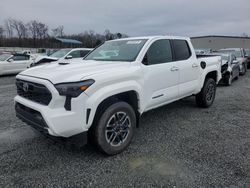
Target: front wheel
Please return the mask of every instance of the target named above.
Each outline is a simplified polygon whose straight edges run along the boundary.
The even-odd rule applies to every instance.
[[[127,148],[132,140],[134,133],[136,125],[136,116],[134,111],[132,107],[128,103],[124,102],[116,102],[108,107],[103,113],[95,126],[94,131],[94,140],[98,148],[103,152],[108,155],[114,155],[120,153]]]
[[[196,95],[196,102],[199,107],[207,108],[210,107],[213,103],[215,98],[216,90],[216,83],[214,79],[210,78],[209,78],[205,80],[203,87],[200,92]]]

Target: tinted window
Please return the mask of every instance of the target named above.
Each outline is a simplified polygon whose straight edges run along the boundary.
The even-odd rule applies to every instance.
[[[22,61],[29,60],[29,56],[25,55],[15,55],[11,58],[15,61]]]
[[[80,56],[83,57],[84,57],[91,51],[89,50],[81,50],[80,52]]]
[[[158,40],[152,44],[148,50],[144,59],[144,63],[149,65],[156,64],[171,62],[172,60],[172,54],[170,42],[169,40]]]
[[[68,55],[72,56],[72,58],[80,58],[81,57],[80,52],[81,51],[77,50],[72,52]]]
[[[189,47],[187,41],[183,40],[173,40],[173,45],[175,56],[175,60],[177,61],[184,60],[188,59],[191,55],[191,52]]]

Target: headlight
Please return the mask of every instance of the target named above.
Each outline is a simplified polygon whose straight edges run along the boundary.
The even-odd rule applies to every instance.
[[[74,98],[78,97],[81,93],[88,89],[95,81],[91,79],[89,80],[82,81],[80,82],[68,83],[64,83],[56,84],[55,87],[58,91],[60,95],[65,96],[71,97]]]

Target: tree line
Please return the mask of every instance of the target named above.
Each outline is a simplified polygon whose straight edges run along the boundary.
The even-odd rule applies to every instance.
[[[65,34],[63,24],[55,28],[50,29],[46,24],[40,21],[36,20],[32,20],[26,23],[20,20],[10,18],[3,21],[5,22],[0,27],[0,47],[18,47],[41,48],[51,48],[66,47],[56,42],[55,37],[74,39],[81,41],[84,44],[81,46],[92,48],[98,45],[107,40],[110,40],[118,38],[127,37],[127,34],[115,33],[111,33],[110,30],[106,29],[103,34],[99,34],[92,30],[84,31],[80,33],[76,34]]]

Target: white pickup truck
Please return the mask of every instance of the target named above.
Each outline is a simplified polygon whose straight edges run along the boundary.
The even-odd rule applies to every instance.
[[[81,144],[86,144],[89,138],[103,152],[109,155],[113,155],[121,152],[130,144],[142,113],[188,96],[194,95],[198,106],[203,107],[207,107],[211,106],[215,98],[216,88],[217,84],[221,78],[221,56],[207,57],[197,57],[189,38],[181,37],[159,36],[153,37],[143,37],[122,39],[105,42],[88,55],[82,63],[58,63],[31,68],[17,75],[16,79],[17,91],[18,95],[15,98],[15,107],[17,116],[24,121],[43,132],[56,137],[68,138],[73,141],[77,141]]]

